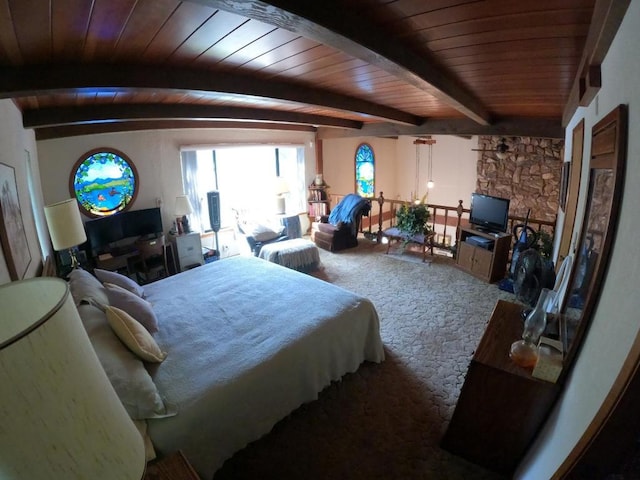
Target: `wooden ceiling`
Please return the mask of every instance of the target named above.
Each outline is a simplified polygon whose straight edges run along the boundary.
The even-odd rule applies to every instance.
[[[283,128],[317,131],[321,138],[351,135],[482,134],[563,137],[563,126],[579,103],[592,99],[599,85],[599,65],[630,0],[538,0],[531,2],[504,0],[266,0],[0,0],[0,98],[12,98],[23,114],[25,128],[35,128],[38,140],[90,133],[156,128],[204,127]]]

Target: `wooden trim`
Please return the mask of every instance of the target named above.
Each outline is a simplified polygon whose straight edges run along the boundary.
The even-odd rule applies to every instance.
[[[565,131],[560,118],[508,118],[496,119],[490,126],[483,126],[464,118],[457,119],[431,119],[427,120],[419,126],[408,126],[389,123],[367,123],[359,130],[336,128],[328,128],[318,127],[318,138],[326,139],[371,136],[386,137],[432,135],[476,135],[499,136],[526,136],[544,138],[564,138]]]
[[[322,174],[323,172],[323,147],[322,140],[317,138],[316,143],[316,173],[318,174]]]
[[[593,81],[589,78],[590,68],[599,67],[604,59],[625,15],[631,0],[596,0],[589,31],[578,70],[563,113],[562,125],[567,126],[579,106],[587,106],[595,96],[600,87],[589,83]]]
[[[640,331],[635,338],[628,355],[610,390],[596,414],[571,452],[552,477],[552,479],[558,479],[565,478],[582,458],[588,448],[593,442],[598,433],[605,427],[607,421],[613,413],[615,408],[620,402],[629,384],[640,367]]]

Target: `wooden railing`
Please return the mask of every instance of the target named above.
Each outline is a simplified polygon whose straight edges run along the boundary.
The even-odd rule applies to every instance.
[[[458,200],[458,206],[428,205],[430,216],[429,222],[432,229],[436,234],[434,240],[434,246],[454,253],[460,229],[469,225],[468,216],[470,209],[463,207],[463,200]],[[411,201],[385,199],[382,191],[379,196],[371,199],[372,207],[368,218],[363,216],[359,231],[366,236],[381,241],[383,230],[395,226],[397,209],[404,205],[410,205]],[[556,220],[544,220],[528,218],[527,225],[537,232],[544,230],[554,239]],[[509,216],[507,232],[512,232],[514,226],[525,223],[525,217]],[[330,203],[331,207],[336,206],[346,194],[329,194]]]

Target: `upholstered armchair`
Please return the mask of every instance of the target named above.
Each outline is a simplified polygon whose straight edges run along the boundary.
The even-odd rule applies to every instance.
[[[357,237],[362,216],[368,216],[371,208],[370,200],[355,194],[349,194],[343,198],[341,202],[332,210],[329,216],[322,217],[321,222],[314,224],[314,230],[312,234],[313,240],[318,247],[328,250],[333,252],[354,247],[358,244]]]
[[[289,216],[281,216],[279,226],[276,221],[259,221],[252,219],[250,215],[242,214],[238,210],[234,210],[236,217],[237,227],[240,234],[245,237],[251,251],[255,256],[259,256],[261,250],[264,245],[268,244],[301,237],[301,229],[300,220],[297,215]]]

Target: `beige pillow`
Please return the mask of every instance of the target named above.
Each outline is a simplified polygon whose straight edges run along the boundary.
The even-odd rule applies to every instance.
[[[106,306],[105,310],[108,321],[111,327],[123,343],[134,353],[143,360],[148,362],[161,363],[167,355],[161,351],[154,339],[144,326],[124,311],[116,307]]]

